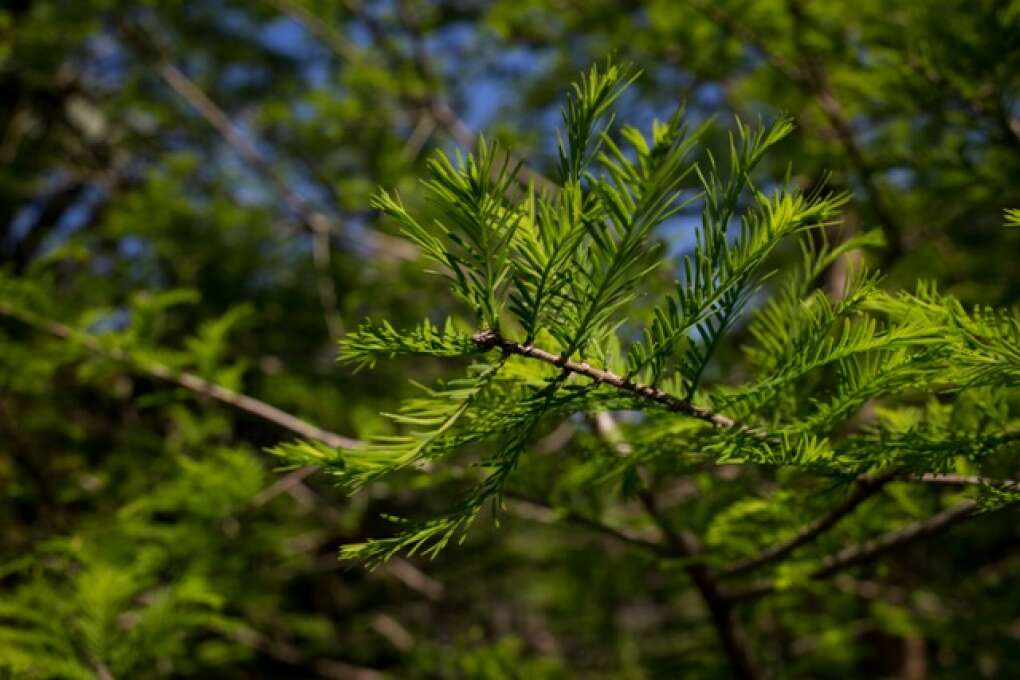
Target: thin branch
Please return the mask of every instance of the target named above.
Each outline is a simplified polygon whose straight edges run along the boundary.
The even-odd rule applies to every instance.
[[[426,115],[420,115],[411,133],[406,140],[402,153],[407,160],[412,162],[418,158],[423,148],[435,131],[437,124],[433,117]]]
[[[385,676],[379,671],[334,660],[321,658],[313,659],[306,659],[299,648],[285,641],[271,639],[266,635],[247,626],[227,631],[226,635],[240,644],[265,654],[275,660],[291,666],[311,667],[318,676],[332,680],[382,680]]]
[[[888,533],[864,544],[845,548],[833,556],[825,558],[819,568],[813,572],[812,578],[824,578],[837,572],[875,559],[890,551],[950,527],[974,514],[978,507],[978,502],[968,499],[946,509],[929,518]]]
[[[387,562],[386,571],[409,588],[420,593],[433,602],[439,601],[445,596],[445,586],[439,581],[429,576],[420,570],[410,562],[402,558],[396,557]]]
[[[263,156],[252,141],[236,128],[222,109],[175,65],[162,58],[157,67],[159,75],[169,87],[191,105],[221,136],[241,157],[252,170],[270,181],[291,211],[297,215],[302,225],[313,235],[313,261],[317,275],[317,288],[327,328],[334,345],[344,334],[343,325],[338,309],[336,293],[332,275],[332,263],[329,234],[335,230],[335,226],[329,218],[311,209],[300,195],[294,191],[278,171]]]
[[[671,411],[685,414],[709,423],[718,428],[736,428],[741,432],[762,440],[769,438],[767,433],[742,425],[727,416],[717,413],[659,389],[615,374],[609,371],[593,367],[587,363],[574,361],[563,355],[557,355],[530,344],[524,345],[504,338],[498,333],[492,330],[485,330],[475,334],[472,339],[480,347],[488,349],[498,348],[504,352],[538,360],[563,369],[565,371],[586,377],[598,383],[605,383],[641,398],[661,404]]]
[[[353,61],[358,55],[357,47],[348,40],[341,32],[305,7],[298,2],[294,2],[290,0],[268,0],[277,10],[289,16],[329,47],[329,49],[342,58]]]
[[[654,553],[660,556],[668,556],[670,552],[666,546],[649,538],[622,528],[611,526],[601,521],[566,508],[556,508],[538,500],[510,491],[504,491],[503,496],[512,502],[507,506],[515,514],[524,518],[544,523],[550,523],[563,520],[591,529],[621,543],[634,546]]]
[[[147,31],[135,37],[131,28],[125,28],[125,34],[138,40],[146,40],[145,47],[157,49],[156,67],[158,75],[171,89],[201,115],[242,158],[253,171],[272,185],[304,229],[313,234],[324,232],[333,234],[342,232],[342,224],[337,216],[325,214],[311,206],[303,196],[292,188],[290,184],[273,163],[263,155],[249,137],[241,133],[218,104],[168,58],[154,38]],[[419,251],[413,244],[377,231],[369,231],[362,239],[374,250],[384,255],[404,259],[415,259]]]
[[[774,51],[756,33],[740,22],[722,8],[714,0],[687,0],[687,4],[717,25],[734,38],[754,48],[771,66],[788,79],[796,83],[802,83],[804,78],[798,67],[785,58]]]
[[[788,539],[772,546],[751,557],[739,560],[722,568],[720,574],[726,576],[734,576],[760,567],[784,558],[798,548],[811,542],[823,533],[835,526],[838,522],[851,513],[862,503],[876,493],[896,475],[895,470],[877,475],[862,475],[855,481],[853,491],[840,503],[823,516],[810,523]]]
[[[305,479],[321,469],[319,465],[308,465],[292,471],[280,477],[253,497],[250,504],[254,507],[258,507],[264,505],[276,497],[302,485]],[[353,439],[350,443],[356,443]]]
[[[330,236],[330,232],[326,230],[318,230],[312,236],[312,245],[313,263],[316,271],[317,287],[318,294],[328,332],[333,345],[337,345],[345,333],[345,327],[339,309],[339,305],[333,273],[332,249]]]
[[[94,663],[94,669],[96,673],[97,680],[116,680],[110,670],[102,661],[96,660]]]
[[[807,575],[810,580],[820,580],[846,569],[872,561],[888,553],[949,528],[974,515],[979,506],[974,500],[965,500],[927,519],[918,521],[862,544],[845,548],[823,559],[819,566]],[[775,582],[767,581],[727,592],[726,597],[731,601],[741,601],[753,599],[769,594],[777,590]]]
[[[927,483],[957,486],[965,486],[972,485],[993,487],[1006,490],[1020,489],[1020,480],[1006,479],[998,479],[974,475],[968,475],[937,473],[908,474],[905,479]]]
[[[443,99],[434,97],[429,100],[429,111],[440,127],[447,131],[459,145],[469,150],[474,150],[477,144],[477,137],[463,121],[455,114],[450,106]],[[519,165],[517,177],[524,184],[532,184],[539,190],[551,194],[559,193],[560,188],[559,184],[550,179],[527,164],[522,162],[520,158],[513,154],[508,154],[511,167]]]
[[[375,632],[384,638],[399,651],[406,652],[414,646],[415,642],[414,636],[408,631],[406,627],[393,617],[387,614],[380,612],[371,617],[369,625]]]
[[[352,448],[363,443],[320,428],[255,398],[239,393],[190,373],[173,369],[153,361],[140,359],[121,349],[103,347],[96,337],[56,322],[45,320],[0,304],[0,315],[15,319],[67,341],[79,343],[91,352],[123,363],[152,377],[176,384],[203,396],[222,402],[273,423],[302,437],[318,441],[335,448]],[[443,597],[444,585],[428,576],[405,560],[398,559],[390,562],[388,570],[395,578],[434,601]],[[252,507],[260,507],[279,494],[307,489],[302,482],[321,466],[305,466],[282,477],[256,495],[251,502]]]
[[[180,371],[154,361],[137,357],[122,348],[105,348],[98,338],[86,332],[0,304],[0,315],[17,320],[59,338],[80,344],[91,352],[124,364],[151,377],[177,385],[199,395],[210,398],[251,414],[300,436],[321,442],[328,446],[349,448],[358,445],[357,441],[319,427],[258,399],[235,391],[186,371]]]
[[[284,201],[290,211],[294,214],[309,233],[330,232],[336,230],[335,220],[313,209],[301,195],[293,189],[282,175],[259,150],[253,141],[236,127],[225,112],[193,81],[168,59],[161,57],[156,66],[159,76],[168,86],[217,131],[255,173],[269,182]]]

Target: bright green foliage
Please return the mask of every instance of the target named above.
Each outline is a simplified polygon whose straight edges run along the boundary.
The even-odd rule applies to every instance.
[[[437,219],[435,225],[438,236],[412,218],[398,200],[384,193],[376,195],[371,204],[399,221],[406,235],[421,248],[425,256],[449,270],[454,292],[492,326],[497,325],[502,308],[502,300],[510,270],[509,251],[521,216],[506,210],[501,198],[515,184],[517,169],[509,166],[509,156],[503,154],[503,161],[497,166],[498,150],[481,139],[477,156],[458,158],[456,166],[446,155],[438,155],[429,162],[428,167],[432,179],[425,184],[426,195],[449,224]]]
[[[368,445],[351,450],[341,459],[329,456],[322,444],[311,442],[300,442],[281,445],[272,452],[299,464],[325,464],[328,471],[339,477],[343,485],[355,489],[390,472],[443,455],[459,441],[454,428],[497,373],[499,365],[478,368],[479,376],[454,380],[437,389],[420,386],[426,395],[405,402],[399,412],[384,415],[396,425],[411,429],[405,434],[375,436]],[[416,351],[426,353],[420,345]]]
[[[512,175],[499,170],[491,183],[494,151],[484,145],[456,167],[442,156],[430,164],[433,178],[425,186],[445,222],[427,230],[385,194],[376,204],[398,219],[431,259],[451,268],[454,291],[474,309],[478,334],[469,339],[449,328],[440,335],[428,322],[407,333],[367,324],[342,344],[341,359],[363,366],[382,354],[469,355],[484,351],[494,330],[511,339],[518,332],[524,345],[504,346],[501,362],[472,366],[470,374],[411,401],[389,418],[408,433],[384,436],[331,458],[317,447],[315,456],[353,487],[422,460],[438,460],[471,443],[485,475],[449,513],[401,528],[397,536],[343,547],[343,556],[379,562],[401,551],[434,555],[471,525],[488,500],[498,501],[542,422],[580,412],[590,414],[625,407],[654,414],[662,405],[641,392],[660,385],[687,409],[694,401],[740,421],[738,426],[674,430],[669,417],[648,419],[634,460],[646,464],[689,447],[709,454],[717,461],[796,466],[841,478],[896,466],[901,474],[953,471],[955,455],[979,464],[1014,438],[1006,391],[1019,385],[1020,321],[1010,311],[964,311],[959,303],[923,285],[916,295],[883,293],[877,273],[851,267],[835,301],[815,286],[818,275],[853,248],[882,243],[869,233],[830,248],[823,235],[847,197],[816,190],[806,195],[787,185],[767,191],[756,187],[753,172],[768,150],[793,131],[787,118],[754,130],[739,124],[729,143],[730,158],[725,173],[710,153],[701,162],[690,158],[705,128],[689,135],[680,110],[666,124],[655,123],[650,141],[630,126],[619,134],[634,147],[625,153],[616,144],[607,109],[623,87],[619,70],[609,66],[590,70],[576,83],[563,113],[567,144],[560,150],[563,187],[558,193],[513,192]],[[618,332],[626,310],[636,309],[643,284],[662,261],[654,230],[695,201],[702,206],[693,252],[682,260],[682,275],[664,301],[654,305],[640,340],[629,343]],[[929,412],[907,428],[897,427],[893,400],[877,422],[848,435],[839,433],[867,403],[910,394],[914,400],[938,393],[962,403],[980,388],[982,397],[999,403],[999,418],[963,435]],[[705,378],[723,338],[740,323],[752,298],[746,380],[741,386],[706,385]],[[601,384],[569,368],[538,376],[507,374],[507,359],[528,361],[530,342],[541,346],[552,369],[571,359],[628,368],[619,385]],[[803,259],[763,290],[771,257],[787,240],[800,242]],[[309,463],[298,447],[294,462]],[[687,181],[699,177],[700,192]]]
[[[565,106],[562,110],[562,116],[565,123],[567,142],[560,141],[558,147],[560,163],[560,177],[564,185],[579,184],[603,143],[603,135],[613,120],[603,121],[628,84],[638,77],[637,73],[628,77],[621,68],[607,61],[604,69],[595,64],[573,84]]]
[[[358,368],[373,367],[380,357],[394,357],[400,355],[420,355],[454,357],[473,353],[478,349],[468,335],[458,332],[452,320],[448,319],[441,330],[426,319],[420,326],[410,331],[397,331],[385,320],[378,326],[365,322],[354,332],[345,337],[341,344],[341,352],[345,362],[353,364]]]

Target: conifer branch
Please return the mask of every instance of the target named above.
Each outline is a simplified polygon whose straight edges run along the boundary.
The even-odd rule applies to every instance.
[[[730,417],[717,413],[655,387],[634,381],[627,377],[620,376],[610,371],[594,367],[585,362],[574,361],[563,355],[557,355],[531,344],[521,344],[505,338],[495,330],[483,330],[473,335],[472,340],[482,349],[499,349],[505,353],[533,359],[561,368],[565,371],[586,377],[598,383],[605,383],[643,399],[661,404],[671,411],[681,413],[707,422],[718,428],[725,429],[736,428],[741,432],[762,440],[769,438],[767,433],[739,424]]]

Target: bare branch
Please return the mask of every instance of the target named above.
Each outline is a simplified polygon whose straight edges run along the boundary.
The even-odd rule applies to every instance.
[[[438,124],[458,145],[468,150],[475,150],[478,141],[477,136],[455,112],[445,99],[430,89],[424,97],[424,106],[414,130],[408,140],[405,153],[413,158]],[[350,62],[357,62],[363,58],[344,36],[306,9],[289,0],[268,0],[279,10],[301,24],[326,45],[339,57]],[[405,28],[417,38],[417,42],[413,65],[424,80],[435,80],[435,69],[429,61],[426,52],[420,48],[421,39],[419,26],[408,17],[406,8],[401,7],[400,15]],[[517,176],[524,184],[533,183],[537,189],[551,193],[559,192],[559,185],[523,162]],[[383,32],[375,18],[367,15],[361,3],[349,3],[349,10],[368,24],[378,38]],[[511,154],[510,159],[512,165],[516,165],[521,159]]]
[[[42,330],[56,337],[80,344],[91,352],[125,364],[140,372],[157,379],[177,385],[197,394],[231,406],[274,424],[302,437],[322,442],[328,446],[349,448],[357,445],[357,441],[319,427],[258,399],[235,391],[186,371],[180,371],[148,359],[138,358],[122,348],[107,348],[93,335],[50,320],[43,319],[31,314],[0,303],[0,314]]]
[[[383,674],[373,669],[362,667],[331,659],[320,658],[316,659],[306,659],[299,648],[285,641],[275,640],[258,631],[248,627],[242,627],[229,630],[226,636],[247,647],[257,650],[278,661],[291,666],[310,666],[318,676],[332,680],[382,680]]]
[[[298,2],[290,0],[268,0],[268,2],[281,12],[288,15],[324,43],[337,55],[347,60],[355,60],[358,55],[357,47],[348,40],[342,33]]]
[[[371,618],[369,626],[378,634],[384,638],[397,649],[405,653],[414,646],[415,642],[414,636],[407,629],[407,628],[396,619],[389,615],[384,613],[378,613]]]
[[[420,593],[430,600],[439,601],[444,597],[445,587],[442,583],[424,573],[410,562],[401,558],[393,558],[386,565],[387,571],[398,580],[411,589]]]
[[[927,519],[915,522],[899,529],[887,533],[863,544],[848,547],[823,559],[819,566],[809,574],[808,578],[812,580],[820,580],[846,569],[875,560],[890,552],[954,526],[975,514],[979,506],[974,500],[965,500]],[[770,580],[727,592],[726,597],[731,601],[741,601],[753,599],[769,594],[777,590],[776,584]]]
[[[163,59],[158,65],[159,75],[170,88],[189,103],[238,153],[249,167],[257,173],[270,181],[287,205],[299,218],[302,224],[313,236],[313,261],[317,274],[317,287],[328,331],[333,342],[337,342],[343,334],[343,325],[338,309],[337,298],[333,281],[329,234],[335,230],[331,220],[317,211],[311,210],[303,198],[294,191],[272,164],[268,163],[252,141],[238,130],[219,106],[175,65]]]
[[[973,485],[994,487],[1006,490],[1020,489],[1020,480],[1004,479],[996,479],[983,476],[937,473],[908,474],[905,478],[912,481],[917,481],[926,483],[956,486],[964,486]]]
[[[102,662],[97,659],[94,663],[94,668],[98,680],[116,680],[108,667]]]
[[[507,506],[513,513],[523,518],[549,524],[563,520],[586,527],[622,543],[641,548],[662,556],[666,556],[670,553],[666,546],[650,538],[622,528],[611,526],[601,521],[566,508],[555,508],[541,501],[510,491],[505,491],[503,496],[511,501]]]
[[[469,150],[473,150],[477,144],[477,137],[459,117],[455,114],[450,106],[442,98],[431,98],[429,111],[440,126],[449,133],[458,144]],[[525,184],[531,183],[539,190],[551,194],[555,194],[561,189],[558,184],[533,168],[514,155],[510,154],[510,165],[521,164],[517,176]]]
[[[733,576],[768,564],[784,558],[798,548],[812,541],[850,514],[862,503],[876,493],[889,481],[896,476],[894,470],[877,475],[862,475],[855,481],[853,491],[840,503],[823,516],[810,523],[788,539],[774,545],[751,557],[737,561],[722,568],[720,574],[726,576]]]
[[[309,465],[292,471],[278,479],[254,496],[251,502],[252,506],[257,507],[264,505],[277,496],[286,493],[303,484],[305,479],[321,469],[321,466]],[[356,443],[354,439],[350,443]]]

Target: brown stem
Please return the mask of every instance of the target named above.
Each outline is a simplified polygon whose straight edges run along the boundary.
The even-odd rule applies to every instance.
[[[538,360],[563,369],[565,371],[586,377],[598,383],[605,383],[644,399],[661,404],[671,411],[685,414],[709,423],[718,428],[737,428],[742,432],[759,439],[767,439],[768,435],[763,432],[741,425],[729,417],[699,406],[652,386],[636,382],[628,378],[617,375],[609,371],[590,366],[587,362],[578,362],[561,355],[557,355],[530,344],[525,345],[504,338],[494,330],[485,330],[475,334],[472,338],[477,345],[487,349],[498,348],[504,352]]]
[[[250,168],[270,181],[291,211],[298,216],[301,223],[313,236],[313,261],[317,275],[317,288],[327,327],[332,341],[336,343],[343,334],[343,325],[338,309],[336,292],[333,280],[330,241],[330,233],[336,230],[331,219],[309,207],[305,201],[266,160],[249,138],[241,134],[223,110],[202,90],[175,65],[163,59],[158,65],[158,73],[167,85],[201,115],[241,157]]]
[[[974,475],[966,475],[942,473],[922,473],[909,475],[905,478],[914,481],[918,481],[926,483],[959,486],[975,485],[980,486],[989,486],[1007,490],[1020,488],[1020,480],[1008,479],[997,479]]]
[[[359,55],[357,47],[353,44],[333,25],[325,21],[300,3],[289,0],[268,0],[276,9],[292,18],[329,47],[335,54],[346,60],[351,61],[358,59]]]
[[[94,669],[96,674],[97,680],[116,680],[109,668],[102,661],[96,660],[94,663]]]
[[[683,567],[698,591],[709,612],[714,627],[736,677],[752,680],[761,677],[751,658],[746,633],[736,617],[732,604],[720,588],[715,577],[703,563],[692,562]],[[654,493],[643,489],[638,496],[646,510],[663,532],[672,551],[681,558],[693,558],[698,556],[702,549],[700,541],[691,532],[675,530],[658,508]]]
[[[385,676],[379,671],[331,659],[322,658],[306,659],[299,648],[286,641],[272,639],[256,630],[246,627],[238,627],[228,630],[227,636],[243,645],[256,650],[282,663],[293,666],[311,667],[318,676],[332,680],[380,680]]]

